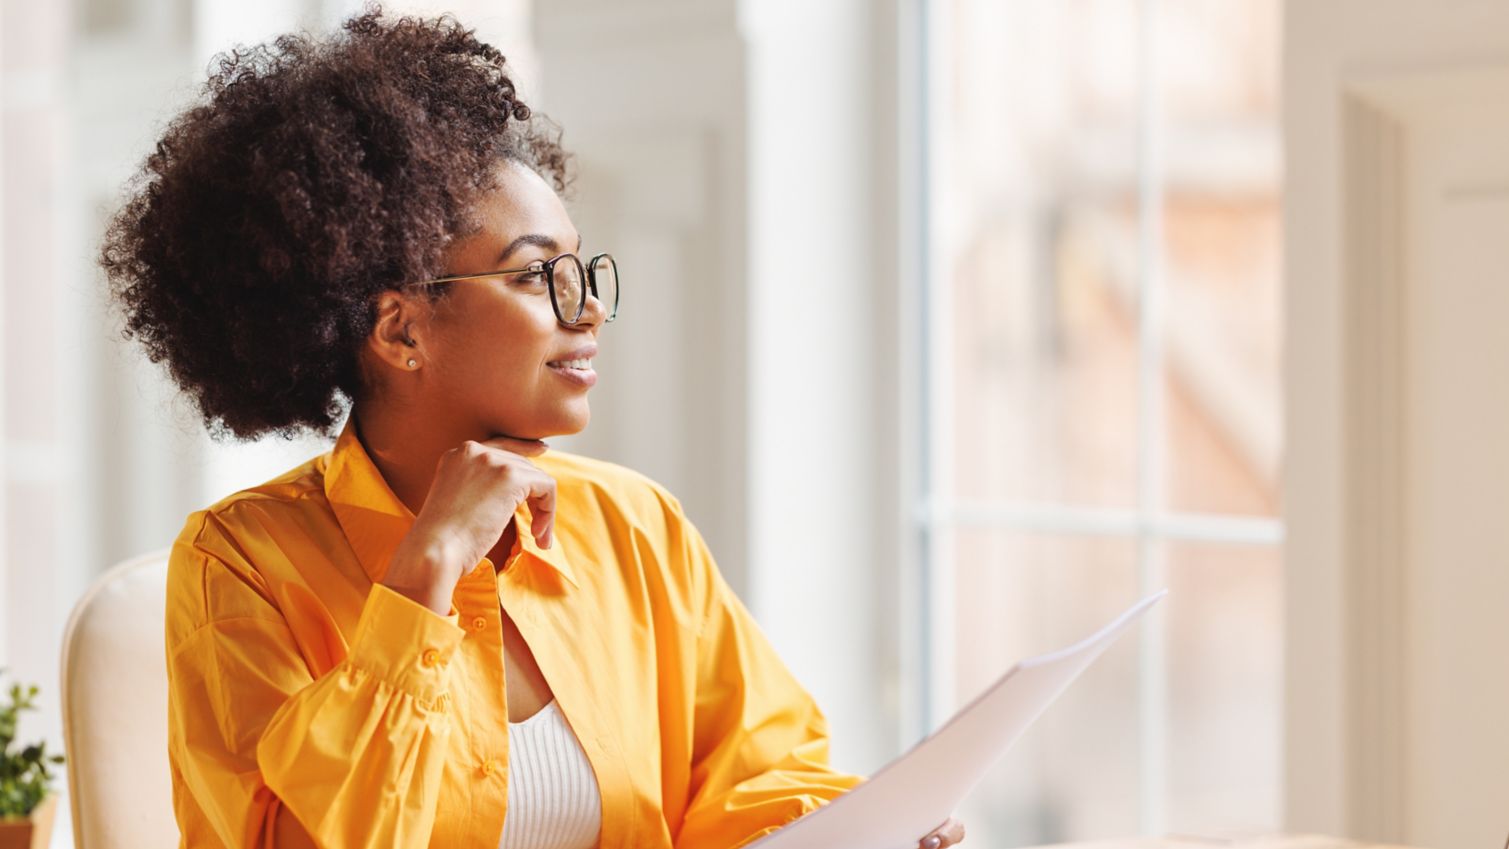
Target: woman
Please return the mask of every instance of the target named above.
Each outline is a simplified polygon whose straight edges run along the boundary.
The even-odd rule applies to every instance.
[[[620,466],[548,449],[542,439],[586,427],[597,335],[617,309],[617,272],[611,256],[579,260],[582,242],[557,194],[567,186],[566,157],[553,133],[517,98],[500,54],[452,19],[386,21],[375,9],[352,19],[328,42],[295,36],[219,58],[205,101],[171,123],[107,234],[101,258],[132,335],[195,401],[212,432],[245,438],[310,429],[329,434],[350,405],[332,451],[190,516],[171,553],[167,602],[171,758],[176,812],[186,847],[720,847],[741,845],[806,813],[860,781],[828,767],[826,722],[728,588],[677,499],[656,483]],[[953,820],[923,840],[930,848],[958,842],[963,831]]]

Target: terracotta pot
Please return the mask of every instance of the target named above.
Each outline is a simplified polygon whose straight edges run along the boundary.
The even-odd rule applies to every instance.
[[[47,849],[50,842],[53,818],[57,801],[57,794],[50,794],[25,818],[0,818],[0,849]]]

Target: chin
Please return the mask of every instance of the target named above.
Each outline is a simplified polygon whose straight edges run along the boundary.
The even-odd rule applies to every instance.
[[[548,436],[568,436],[577,434],[586,429],[586,421],[574,426],[562,426],[551,430]]]
[[[575,410],[567,417],[566,428],[562,430],[560,435],[569,435],[579,433],[586,429],[591,419],[590,409],[585,398],[581,398],[580,410]]]
[[[522,419],[516,416],[503,415],[492,420],[491,429],[493,433],[510,435],[522,439],[536,439],[543,440],[555,437],[575,435],[585,430],[591,418],[590,409],[583,398],[580,402],[557,406],[553,404],[538,410],[536,414]]]
[[[552,437],[575,435],[585,430],[590,420],[590,413],[584,410],[581,414],[564,416],[541,429],[542,432],[532,438],[545,439]]]

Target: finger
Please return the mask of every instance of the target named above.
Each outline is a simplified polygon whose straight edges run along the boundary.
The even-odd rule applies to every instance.
[[[553,543],[553,521],[556,504],[556,482],[546,475],[541,474],[531,485],[530,494],[527,499],[530,506],[532,521],[531,531],[540,547],[549,548]]]
[[[962,823],[951,816],[948,820],[926,836],[918,845],[923,849],[940,849],[960,843],[964,838],[964,828]]]
[[[528,457],[534,457],[543,454],[549,447],[543,440],[535,439],[525,439],[507,436],[497,436],[481,442],[480,444]]]

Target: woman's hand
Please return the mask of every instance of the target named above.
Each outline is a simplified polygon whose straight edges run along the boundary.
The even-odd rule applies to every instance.
[[[441,455],[429,492],[412,528],[395,551],[383,584],[442,615],[448,614],[456,583],[498,543],[521,501],[529,500],[532,518],[531,532],[541,548],[552,545],[556,482],[527,459],[545,452],[544,442],[501,437],[481,442],[469,441]]]
[[[963,841],[965,833],[963,824],[951,816],[945,823],[923,838],[919,843],[919,849],[939,849],[957,844]]]

